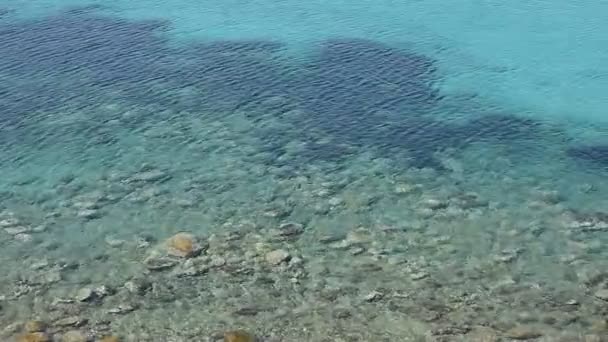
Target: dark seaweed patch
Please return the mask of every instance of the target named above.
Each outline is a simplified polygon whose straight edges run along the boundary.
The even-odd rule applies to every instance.
[[[608,145],[599,144],[597,145],[592,145],[580,146],[572,147],[567,150],[567,154],[571,157],[575,159],[581,160],[588,163],[591,163],[597,166],[608,169]]]
[[[496,142],[540,139],[542,129],[536,121],[508,115],[484,115],[465,124],[456,125],[433,119],[431,113],[439,108],[442,99],[434,83],[439,79],[434,60],[426,56],[373,41],[361,39],[337,39],[325,41],[307,62],[299,63],[283,56],[284,44],[265,40],[196,42],[172,48],[163,34],[169,24],[162,21],[132,21],[96,14],[96,8],[75,8],[60,14],[42,19],[0,24],[0,72],[5,81],[0,87],[0,123],[20,124],[38,110],[51,111],[67,105],[72,109],[102,102],[104,96],[115,96],[137,106],[190,112],[194,115],[230,115],[235,112],[244,113],[259,124],[253,132],[260,140],[260,148],[278,164],[293,163],[303,165],[322,160],[336,162],[359,152],[371,151],[381,157],[396,158],[407,154],[410,166],[442,168],[433,154],[447,148],[462,148],[475,141]],[[109,134],[96,131],[106,119],[101,118],[82,131],[91,136]],[[302,144],[296,155],[289,155],[286,146],[295,141]],[[141,119],[132,120],[134,125],[141,123]],[[596,151],[585,154],[597,155]]]

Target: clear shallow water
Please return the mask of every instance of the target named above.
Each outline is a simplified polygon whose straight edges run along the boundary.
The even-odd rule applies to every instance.
[[[444,4],[428,1],[345,4],[301,3],[170,3],[104,2],[100,8],[73,9],[81,2],[38,2],[26,5],[3,1],[0,22],[0,98],[2,201],[0,320],[7,338],[21,329],[19,322],[37,318],[49,323],[48,333],[58,337],[70,328],[59,320],[76,315],[89,321],[77,329],[94,339],[110,332],[132,341],[215,340],[223,330],[244,328],[268,341],[381,340],[466,340],[539,335],[548,341],[606,334],[606,258],[608,131],[606,116],[606,57],[604,3],[593,5],[572,3]],[[194,260],[166,259],[164,241],[179,231],[189,231],[210,248]],[[291,253],[291,262],[273,266],[265,253],[279,248]],[[78,290],[107,285],[110,293],[79,301]],[[285,221],[302,224],[303,234],[275,232]],[[144,280],[152,285],[139,292],[127,283]],[[154,270],[162,262],[178,265]]]

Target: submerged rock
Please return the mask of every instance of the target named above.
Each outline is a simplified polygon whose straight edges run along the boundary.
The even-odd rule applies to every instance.
[[[88,338],[81,332],[77,330],[73,330],[66,332],[62,337],[61,342],[87,342]]]
[[[78,211],[77,215],[78,217],[90,220],[100,218],[102,215],[100,211],[96,209],[81,209],[83,210]]]
[[[435,210],[444,209],[448,207],[449,203],[436,199],[432,198],[428,198],[421,201],[421,205],[425,208],[432,209],[430,210]]]
[[[202,251],[202,247],[197,240],[193,234],[182,232],[177,234],[176,234],[167,240],[166,244],[167,252],[170,255],[179,257],[184,258],[190,258],[198,255]]]
[[[11,217],[4,219],[0,220],[0,227],[2,227],[4,228],[16,226],[20,224],[20,221],[17,219],[13,217]]]
[[[537,330],[531,327],[523,326],[516,326],[516,327],[509,329],[505,334],[506,337],[517,340],[525,340],[538,338],[544,335]]]
[[[384,294],[378,291],[372,291],[364,297],[364,300],[367,302],[372,302],[380,300],[383,298],[384,298]]]
[[[21,226],[13,226],[15,227],[10,227],[4,228],[4,231],[10,235],[15,235],[27,233],[31,231],[31,229],[27,227]]]
[[[280,249],[269,252],[269,253],[266,254],[265,259],[268,263],[274,266],[276,266],[280,264],[289,260],[291,256],[290,255],[287,251]]]
[[[224,333],[224,342],[255,342],[256,340],[255,336],[245,331],[241,330],[237,330],[235,331],[228,331]]]
[[[106,336],[99,340],[99,342],[120,342],[120,339],[116,336]]]
[[[22,242],[31,242],[33,239],[32,235],[23,233],[18,234],[14,235],[15,240]]]
[[[88,323],[88,320],[80,317],[78,316],[71,316],[55,321],[54,325],[61,327],[80,327]]]
[[[125,314],[133,311],[137,309],[136,307],[130,304],[126,303],[125,304],[121,304],[116,307],[115,307],[108,310],[106,311],[111,314],[116,314],[120,315],[121,314]]]
[[[16,341],[17,342],[50,342],[51,340],[50,336],[47,334],[43,332],[35,332],[31,333],[27,333],[17,336]]]
[[[75,297],[75,299],[81,302],[85,302],[87,301],[92,300],[95,295],[94,291],[92,289],[88,288],[81,288],[77,293]]]
[[[131,181],[142,182],[156,182],[163,181],[167,180],[171,178],[171,176],[165,172],[161,170],[148,170],[150,171],[145,171],[135,174],[131,179]]]
[[[45,331],[47,326],[44,322],[36,320],[30,320],[24,324],[24,330],[26,333],[30,333],[41,332]]]
[[[166,257],[153,255],[148,257],[144,260],[144,264],[146,268],[152,271],[160,271],[168,269],[174,267],[178,263],[176,260]]]
[[[280,225],[278,229],[274,229],[270,232],[273,237],[283,239],[291,239],[295,238],[304,232],[304,226],[298,223],[287,222],[289,223],[284,223]]]
[[[594,295],[597,298],[606,301],[608,301],[608,289],[601,289],[597,291],[596,291]]]
[[[123,286],[131,293],[142,295],[149,291],[152,287],[152,283],[149,281],[145,279],[136,278],[126,282]]]

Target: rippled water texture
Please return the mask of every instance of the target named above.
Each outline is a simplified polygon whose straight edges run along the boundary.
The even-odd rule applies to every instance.
[[[608,251],[608,177],[608,65],[606,5],[576,2],[446,3],[423,1],[326,4],[260,1],[150,3],[111,1],[104,4],[51,1],[24,4],[0,0],[0,337],[22,341],[46,337],[96,341],[111,335],[130,341],[248,341],[254,335],[262,341],[484,341],[533,339],[549,341],[599,341],[608,334]],[[236,328],[252,336],[233,340]]]

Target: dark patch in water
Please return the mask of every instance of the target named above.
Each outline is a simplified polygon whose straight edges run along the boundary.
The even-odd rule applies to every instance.
[[[412,105],[416,107],[426,104],[434,104],[438,97],[436,91],[431,87],[434,68],[433,61],[423,56],[392,48],[376,42],[361,39],[343,40],[330,40],[324,44],[318,54],[289,85],[290,94],[301,102],[306,110],[317,116],[316,120],[321,124],[332,126],[331,130],[348,130],[356,120],[363,120],[358,127],[364,129],[368,118],[373,112],[385,110],[389,111],[402,110]]]
[[[608,145],[600,144],[596,145],[592,145],[572,147],[567,150],[567,153],[570,157],[595,164],[596,165],[608,169]]]
[[[255,109],[260,101],[274,93],[279,94],[284,92],[283,88],[285,73],[280,64],[274,60],[274,55],[283,49],[283,45],[279,43],[263,41],[218,41],[205,44],[200,43],[190,47],[183,52],[186,59],[181,61],[178,69],[174,70],[168,79],[181,87],[188,86],[195,86],[198,90],[200,101],[193,103],[202,107],[206,106],[216,110],[226,111],[242,109]]]
[[[82,106],[99,103],[104,93],[124,91],[127,96],[135,94],[138,100],[145,98],[147,90],[146,82],[162,78],[169,60],[166,41],[157,31],[167,28],[167,23],[158,21],[133,22],[91,14],[92,9],[71,9],[64,13],[42,19],[0,24],[0,73],[5,79],[4,95],[0,102],[0,122],[14,122],[26,119],[37,110],[53,111],[78,100]]]
[[[77,72],[84,73],[87,81],[106,86],[113,85],[119,82],[141,82],[155,77],[166,55],[165,40],[150,33],[166,24],[158,22],[149,22],[131,23],[123,20],[82,14],[64,14],[26,23],[0,25],[0,57],[2,65],[2,71],[11,74],[57,76],[74,76],[71,82],[78,82]]]
[[[319,144],[313,140],[306,144],[314,147],[315,154],[321,157],[329,156],[331,161],[350,154],[343,155],[335,151],[344,151],[338,145],[342,143],[359,148],[372,148],[384,155],[392,155],[396,146],[413,151],[414,164],[421,167],[433,164],[425,155],[435,149],[435,145],[409,144],[416,139],[403,132],[413,132],[412,127],[416,126],[416,132],[423,135],[421,122],[406,116],[388,117],[384,113],[398,113],[423,110],[433,106],[440,98],[433,86],[435,69],[433,61],[427,57],[387,46],[377,42],[361,39],[338,39],[325,42],[315,57],[287,83],[290,98],[296,99],[303,114],[296,118],[294,124],[299,130],[322,132],[334,142]]]
[[[538,121],[511,115],[497,114],[489,114],[472,120],[463,127],[460,135],[465,136],[468,140],[479,141],[509,142],[515,140],[527,140],[540,138],[541,126]]]
[[[434,61],[425,56],[364,39],[338,39],[326,41],[309,61],[303,65],[283,57],[284,44],[268,41],[219,41],[192,44],[179,48],[171,48],[162,34],[169,24],[162,21],[133,22],[93,13],[98,8],[75,8],[58,15],[36,20],[0,24],[0,74],[8,80],[0,86],[0,123],[31,120],[31,114],[39,110],[52,111],[68,104],[71,109],[102,103],[104,94],[115,93],[128,102],[140,106],[152,105],[157,108],[222,116],[242,111],[263,126],[272,118],[277,127],[257,127],[253,133],[260,138],[262,147],[278,163],[296,163],[302,165],[321,160],[336,162],[356,153],[371,151],[382,157],[397,158],[406,150],[410,166],[442,168],[432,154],[443,149],[463,147],[474,141],[498,142],[539,137],[539,125],[532,120],[503,115],[487,115],[459,126],[428,118],[427,114],[439,105],[441,97],[433,85],[438,77]],[[99,122],[91,122],[86,135],[110,136],[99,130],[106,118],[100,118]],[[286,145],[299,140],[302,148],[296,156],[288,155]],[[102,143],[115,142],[113,138],[103,138]]]

